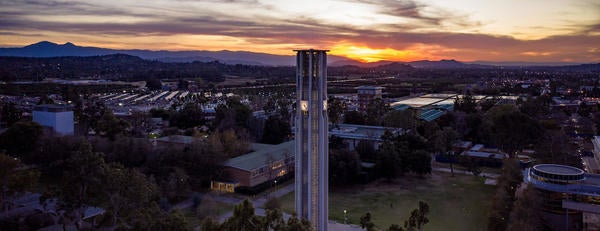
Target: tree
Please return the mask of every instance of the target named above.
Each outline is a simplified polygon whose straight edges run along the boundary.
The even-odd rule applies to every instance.
[[[187,195],[190,189],[189,177],[187,173],[182,169],[177,167],[173,167],[172,170],[167,177],[162,179],[160,182],[160,187],[163,195],[172,200],[176,198],[180,195]]]
[[[361,228],[368,230],[366,231],[370,231],[374,230],[374,224],[371,220],[371,214],[372,213],[368,212],[367,213],[360,217],[360,222]]]
[[[482,113],[483,112],[485,112],[492,108],[492,107],[498,103],[499,99],[497,96],[492,96],[492,98],[490,98],[483,100],[480,103]]]
[[[345,113],[344,118],[344,123],[351,124],[364,125],[365,123],[365,118],[363,114],[357,111],[349,111]]]
[[[262,225],[261,218],[257,217],[255,214],[253,205],[247,200],[244,200],[241,204],[234,206],[233,216],[229,218],[222,224],[222,228],[225,230],[237,231],[237,230],[241,231],[248,230],[261,230]]]
[[[2,103],[0,106],[0,112],[1,110],[0,117],[0,125],[4,122],[5,126],[9,127],[11,126],[22,118],[22,110],[18,109],[15,104],[11,102],[6,102],[8,103]]]
[[[150,126],[151,121],[150,118],[150,114],[145,112],[137,111],[133,111],[131,114],[131,121],[130,119],[131,125],[131,135],[135,137],[144,137],[144,139],[147,134],[146,131]]]
[[[283,217],[283,214],[279,208],[273,209],[266,208],[266,213],[264,229],[277,230],[286,230],[286,226],[285,221]]]
[[[89,143],[82,141],[79,146],[78,151],[74,152],[66,162],[64,173],[60,184],[61,186],[58,193],[59,199],[59,205],[65,212],[65,218],[73,222],[78,226],[80,226],[84,216],[84,212],[88,206],[98,203],[101,199],[102,195],[102,190],[105,186],[102,182],[105,176],[107,166],[104,161],[101,153],[94,153]]]
[[[550,98],[543,96],[542,96],[535,98],[531,97],[527,98],[520,106],[520,111],[525,114],[533,118],[538,118],[539,116],[547,114],[549,111]]]
[[[201,219],[206,218],[212,218],[216,217],[219,213],[218,209],[218,205],[217,203],[211,194],[206,194],[202,196],[202,197],[199,204],[196,209],[196,216]]]
[[[185,171],[189,176],[189,182],[191,187],[207,187],[211,180],[221,177],[223,173],[223,167],[222,163],[229,157],[224,153],[222,144],[215,138],[209,138],[208,142],[194,142],[189,147],[182,149],[167,149],[159,152],[157,157],[148,162],[146,166],[147,174],[151,174],[155,176],[158,182],[160,182],[169,177],[176,167]]]
[[[490,231],[506,231],[507,224],[509,217],[510,209],[512,206],[512,201],[508,193],[504,190],[497,190],[493,198],[492,203],[491,211],[488,218],[488,225],[487,229]]]
[[[204,218],[201,225],[203,231],[218,231],[223,230],[219,227],[221,227],[221,224],[209,217]]]
[[[248,200],[244,200],[242,203],[234,207],[233,215],[221,224],[209,217],[205,218],[202,223],[202,230],[208,231],[227,230],[233,231],[252,230],[265,230],[288,231],[312,231],[313,229],[309,221],[305,219],[299,219],[295,213],[285,222],[284,221],[282,212],[278,209],[273,210],[269,209],[266,210],[266,217],[260,217],[255,215],[253,205]]]
[[[282,120],[288,122],[289,122],[291,117],[290,110],[289,111],[291,102],[292,101],[287,98],[280,98],[277,102],[279,114]]]
[[[512,157],[515,153],[517,151],[523,148],[527,145],[537,142],[543,134],[543,130],[536,120],[534,120],[522,113],[518,112],[513,112],[511,113],[501,114],[493,120],[493,124],[492,128],[493,132],[493,138],[495,142],[502,150],[507,152]]]
[[[374,99],[367,105],[366,112],[366,117],[365,121],[367,125],[369,125],[380,126],[383,122],[383,115],[387,113],[389,110],[389,106],[381,99]]]
[[[432,169],[431,166],[431,157],[428,152],[427,152],[423,150],[416,150],[411,152],[411,156],[408,159],[408,163],[410,171],[420,176],[424,175],[425,174],[430,174]]]
[[[510,214],[508,223],[507,230],[529,230],[533,231],[538,230],[543,230],[543,226],[542,219],[540,212],[542,208],[543,204],[543,200],[541,196],[537,190],[533,186],[529,185],[527,187],[517,199],[514,203],[513,208]]]
[[[157,186],[142,173],[135,169],[128,169],[119,164],[112,164],[106,168],[106,174],[102,181],[104,186],[102,190],[105,194],[108,214],[112,215],[111,220],[111,226],[114,227],[120,226],[125,227],[130,227],[137,222],[143,222],[138,220],[136,214],[140,208],[149,207],[154,200],[158,197],[158,193]]]
[[[308,220],[304,219],[306,218],[298,219],[298,218],[296,214],[292,214],[292,217],[288,219],[287,223],[287,227],[283,230],[292,231],[313,231],[313,228]]]
[[[38,124],[34,122],[16,122],[4,132],[0,136],[0,148],[6,150],[8,154],[13,155],[19,157],[24,157],[33,151],[33,150],[38,143],[43,132],[42,127]]]
[[[160,108],[154,108],[150,109],[150,114],[152,118],[161,118],[164,120],[168,120],[170,116],[169,110],[168,112],[167,110]]]
[[[497,178],[497,186],[495,194],[492,201],[492,205],[489,217],[488,218],[488,230],[495,231],[495,230],[502,231],[506,230],[510,214],[513,207],[513,203],[515,200],[515,193],[521,183],[523,178],[519,162],[515,159],[508,159],[503,162],[502,171],[500,177]]]
[[[189,230],[188,225],[188,223],[184,215],[178,210],[174,210],[169,213],[161,216],[162,217],[158,217],[157,221],[154,225],[150,230],[160,230],[181,231],[187,231]]]
[[[411,212],[411,214],[408,220],[406,221],[404,226],[409,230],[411,230],[415,228],[419,230],[421,230],[423,225],[427,224],[430,221],[427,217],[429,213],[429,205],[423,201],[419,201],[419,207]]]
[[[265,203],[264,207],[268,210],[276,210],[281,209],[281,203],[277,198],[277,197],[272,196],[274,197],[270,197]]]
[[[109,138],[109,139],[114,141],[117,135],[123,134],[128,127],[129,129],[129,123],[121,119],[116,118],[114,114],[109,110],[105,110],[105,111],[98,121],[96,126],[97,130],[101,135]]]
[[[291,127],[289,123],[277,117],[270,116],[265,123],[261,142],[271,144],[278,144],[283,142],[287,140],[291,132]]]
[[[390,140],[384,140],[384,143],[380,147],[377,153],[377,160],[376,165],[379,172],[380,176],[385,177],[389,182],[396,177],[398,171],[401,167],[401,160],[399,157],[399,153],[394,143]]]
[[[211,142],[213,146],[218,147],[228,156],[231,158],[247,153],[250,151],[249,135],[243,130],[237,132],[233,129],[229,129],[221,132],[216,130],[209,138],[209,142]]]
[[[225,104],[221,104],[215,109],[216,113],[215,118],[213,125],[214,125],[220,130],[225,130],[233,128],[249,128],[247,123],[252,114],[252,110],[246,105],[241,102],[239,97],[231,97],[227,99]]]
[[[77,119],[79,123],[82,128],[83,133],[87,136],[90,128],[97,130],[98,118],[102,117],[104,112],[107,110],[103,102],[99,101],[89,101],[83,108],[79,114]],[[80,111],[78,109],[76,112]]]
[[[388,231],[404,231],[404,230],[400,225],[396,224],[392,224],[387,230]]]
[[[470,93],[471,92],[467,92],[467,94],[466,94],[461,97],[457,96],[455,99],[454,104],[454,110],[463,111],[467,113],[473,113],[477,111],[476,107],[477,105],[474,98],[473,97]]]
[[[55,104],[54,100],[52,100],[52,99],[47,96],[49,95],[43,95],[38,102],[37,105],[48,104]]]
[[[66,160],[70,158],[73,153],[78,150],[83,138],[70,136],[42,136],[33,149],[33,151],[22,159],[26,163],[36,165],[45,177],[49,179],[58,180],[62,177],[64,168],[66,164]]]
[[[40,175],[40,174],[37,170],[22,168],[20,160],[7,155],[0,152],[0,212],[4,212],[4,208],[8,208],[5,205],[6,200],[16,194],[31,189],[36,183]]]
[[[453,165],[455,161],[455,154],[452,148],[454,144],[458,139],[458,134],[455,130],[450,127],[446,127],[437,132],[434,136],[434,144],[435,150],[450,159],[449,160],[451,171],[451,176],[454,176]]]
[[[263,107],[263,111],[264,110],[266,114],[270,114],[275,112],[277,108],[277,103],[276,105],[277,99],[276,101],[275,97],[269,97]]]
[[[393,110],[386,113],[383,117],[383,125],[387,127],[394,127],[406,129],[415,129],[417,124],[417,120],[414,114],[413,110],[408,109],[408,110],[399,111],[397,110]]]
[[[344,185],[349,183],[353,180],[356,179],[360,171],[360,160],[357,153],[345,150],[329,149],[329,180],[332,185]]]
[[[152,153],[152,148],[150,144],[146,139],[126,137],[122,137],[113,141],[109,141],[105,144],[100,144],[100,142],[94,145],[96,149],[104,153],[108,162],[117,162],[122,164],[127,167],[141,167]]]
[[[374,147],[374,142],[365,140],[360,140],[362,141],[359,141],[356,147],[356,152],[358,153],[361,160],[375,161],[376,159],[376,151]]]
[[[328,118],[334,126],[337,125],[347,108],[345,102],[341,100],[334,97],[329,97],[328,100],[327,104]]]
[[[186,103],[180,111],[172,113],[170,117],[170,125],[175,126],[181,129],[191,128],[194,127],[199,126],[204,124],[204,115],[200,107],[195,103]]]
[[[160,80],[156,78],[152,77],[146,80],[146,87],[150,90],[160,90],[162,88],[162,84]]]

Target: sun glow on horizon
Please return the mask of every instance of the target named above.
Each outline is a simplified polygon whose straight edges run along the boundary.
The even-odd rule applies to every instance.
[[[376,49],[378,48],[372,48],[365,46],[360,46],[344,44],[340,44],[333,47],[329,53],[334,55],[338,55],[346,57],[355,60],[367,63],[373,62],[384,61],[382,60],[391,61],[409,61],[419,59],[421,58],[421,55],[411,50],[398,50],[390,48]]]

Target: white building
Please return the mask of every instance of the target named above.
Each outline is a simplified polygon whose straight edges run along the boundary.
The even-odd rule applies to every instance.
[[[44,105],[38,105],[34,107],[33,112],[33,121],[43,126],[52,128],[54,132],[58,133],[62,135],[72,135],[74,132],[74,115],[73,111],[70,106],[66,105],[50,104],[46,104]]]

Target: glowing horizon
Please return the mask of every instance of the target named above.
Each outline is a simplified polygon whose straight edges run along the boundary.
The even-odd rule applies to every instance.
[[[71,42],[81,46],[92,46],[119,49],[179,50],[233,50],[259,52],[291,56],[291,50],[304,47],[328,48],[333,54],[364,62],[388,61],[411,61],[427,59],[454,59],[464,61],[482,60],[487,61],[578,62],[600,62],[600,3],[589,0],[570,1],[554,0],[524,2],[515,0],[498,1],[458,0],[454,1],[434,0],[316,0],[298,1],[242,0],[228,1],[208,0],[204,1],[182,0],[175,1],[163,0],[144,2],[129,0],[108,0],[99,2],[55,0],[38,0],[22,1],[0,0],[0,46],[7,47],[23,46],[45,40],[60,43]]]

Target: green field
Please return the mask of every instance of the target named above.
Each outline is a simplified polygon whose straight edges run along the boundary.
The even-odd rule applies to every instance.
[[[491,200],[495,187],[483,184],[483,178],[467,175],[457,175],[451,178],[449,174],[433,172],[433,175],[423,178],[408,176],[390,183],[380,181],[365,185],[342,190],[337,189],[329,194],[329,215],[331,220],[343,222],[344,218],[343,210],[347,210],[348,222],[358,225],[360,216],[367,212],[371,212],[374,224],[380,228],[386,228],[395,223],[402,225],[413,209],[417,208],[419,200],[425,201],[430,207],[429,223],[424,226],[423,230],[459,230],[463,231],[476,230],[486,230],[488,210],[491,205]],[[283,209],[289,213],[293,211],[293,192],[281,198]]]

